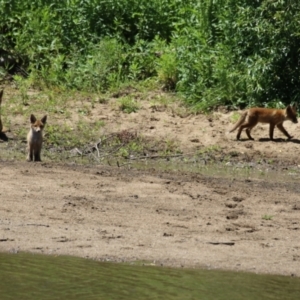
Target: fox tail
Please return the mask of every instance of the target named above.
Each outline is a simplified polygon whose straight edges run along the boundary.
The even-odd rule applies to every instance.
[[[234,126],[229,132],[232,132],[236,130],[239,126],[243,124],[247,116],[248,111],[244,111],[246,112],[243,112],[239,119]]]

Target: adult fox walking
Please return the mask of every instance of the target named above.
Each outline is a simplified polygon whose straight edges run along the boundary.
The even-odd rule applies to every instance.
[[[30,117],[31,126],[27,136],[27,151],[28,149],[27,161],[41,161],[41,153],[43,138],[43,130],[47,120],[47,115],[46,115],[38,121],[36,118],[32,113]]]
[[[258,122],[265,123],[270,123],[269,131],[269,135],[271,140],[273,140],[273,135],[275,126],[289,139],[293,138],[286,130],[283,126],[283,121],[289,120],[294,123],[298,123],[297,116],[297,106],[294,104],[293,106],[289,105],[284,109],[257,108],[251,108],[242,113],[241,117],[230,131],[232,132],[238,128],[239,129],[236,137],[239,141],[242,130],[246,128],[246,133],[249,139],[253,140],[251,134],[251,130],[256,126]]]

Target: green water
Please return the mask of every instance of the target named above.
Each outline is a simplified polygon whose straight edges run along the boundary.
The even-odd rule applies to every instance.
[[[24,300],[29,299],[130,299],[215,299],[224,299],[228,300],[239,299],[278,299],[282,300],[295,299],[300,299],[300,282],[299,278],[279,276],[219,271],[178,269],[159,267],[98,262],[90,260],[66,256],[47,256],[24,253],[12,254],[0,253],[0,299],[20,299]]]

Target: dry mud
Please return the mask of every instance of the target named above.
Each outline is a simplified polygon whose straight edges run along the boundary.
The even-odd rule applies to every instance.
[[[64,254],[109,261],[144,261],[151,264],[180,267],[202,267],[300,276],[300,230],[299,141],[300,135],[299,126],[287,122],[285,126],[289,133],[295,137],[292,141],[286,142],[280,132],[275,130],[275,137],[279,138],[274,143],[268,140],[268,127],[260,125],[252,131],[255,141],[235,141],[235,134],[226,133],[232,124],[230,118],[232,113],[217,112],[210,115],[193,115],[180,117],[171,110],[145,105],[136,113],[128,115],[119,112],[104,104],[98,104],[92,111],[90,118],[96,120],[105,120],[103,131],[114,132],[130,128],[147,138],[175,141],[185,154],[216,146],[220,153],[233,158],[227,165],[246,164],[259,173],[261,169],[265,176],[223,176],[216,172],[202,172],[200,164],[196,173],[178,169],[169,171],[156,167],[140,169],[127,165],[121,167],[101,165],[80,165],[69,163],[57,163],[46,159],[41,163],[29,163],[19,160],[0,159],[0,250],[13,252],[22,251],[59,255]],[[50,115],[49,122],[59,122],[55,117]],[[4,141],[0,145],[0,151],[4,151],[6,145]],[[23,126],[28,121],[24,120],[15,126]]]

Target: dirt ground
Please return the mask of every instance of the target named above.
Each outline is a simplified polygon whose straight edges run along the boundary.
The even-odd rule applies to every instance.
[[[226,133],[232,125],[231,118],[232,112],[217,112],[207,115],[182,115],[174,113],[174,109],[167,109],[144,102],[142,108],[135,113],[123,114],[104,103],[95,105],[91,113],[91,119],[105,121],[104,131],[111,132],[130,128],[147,138],[175,141],[182,152],[187,154],[211,147],[218,148],[223,157],[231,153],[234,160],[222,164],[228,167],[246,164],[258,172],[263,168],[264,176],[223,176],[216,172],[202,172],[200,164],[198,172],[183,171],[179,169],[169,171],[156,167],[137,169],[128,164],[122,167],[102,165],[80,165],[72,163],[58,163],[46,159],[41,163],[28,163],[24,161],[1,159],[1,152],[5,146],[5,142],[0,143],[1,184],[0,195],[0,251],[16,252],[21,251],[58,255],[67,254],[106,261],[144,261],[148,264],[181,267],[200,267],[300,276],[300,209],[299,162],[300,124],[285,123],[285,128],[295,139],[285,142],[281,133],[275,129],[275,137],[279,139],[274,142],[268,141],[268,125],[259,125],[253,131],[254,141],[243,140],[235,141],[235,133]],[[49,123],[57,120],[49,115]]]

